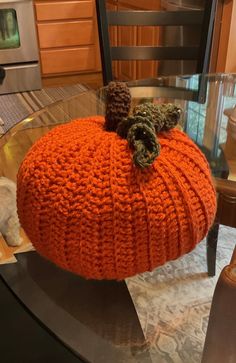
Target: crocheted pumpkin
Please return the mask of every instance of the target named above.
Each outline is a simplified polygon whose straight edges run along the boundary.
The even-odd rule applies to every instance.
[[[179,116],[179,110],[173,105],[153,105],[139,106],[129,115],[130,95],[125,87],[111,83],[106,117],[96,116],[75,120],[63,125],[56,127],[36,142],[26,156],[19,169],[17,182],[18,196],[17,200],[19,217],[22,226],[38,252],[45,257],[64,269],[88,278],[99,279],[122,279],[145,271],[149,271],[192,250],[205,236],[213,222],[216,209],[216,198],[208,164],[203,154],[185,133],[173,127]]]

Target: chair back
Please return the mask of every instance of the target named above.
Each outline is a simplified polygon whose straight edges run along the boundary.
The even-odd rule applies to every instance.
[[[104,85],[108,84],[113,79],[112,68],[112,60],[197,60],[197,73],[208,73],[215,12],[217,0],[206,0],[204,10],[176,11],[137,11],[123,10],[111,11],[106,9],[106,0],[96,0],[98,26]],[[184,46],[162,46],[157,44],[156,46],[123,46],[120,44],[117,46],[111,46],[109,35],[109,26],[198,26],[201,32],[200,45]]]
[[[2,84],[5,77],[6,73],[3,67],[1,65],[0,68],[0,86]]]

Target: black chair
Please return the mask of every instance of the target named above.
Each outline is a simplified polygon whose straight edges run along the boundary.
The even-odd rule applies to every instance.
[[[104,85],[107,85],[113,79],[112,68],[112,60],[197,60],[197,64],[196,73],[207,73],[209,68],[209,63],[212,39],[214,20],[217,0],[206,0],[204,10],[178,11],[108,11],[106,8],[106,0],[96,0],[97,15],[100,46]],[[201,33],[201,39],[199,46],[159,46],[110,46],[109,31],[109,26],[199,26]]]
[[[0,68],[0,86],[2,84],[6,74],[5,71],[5,70],[1,65]]]

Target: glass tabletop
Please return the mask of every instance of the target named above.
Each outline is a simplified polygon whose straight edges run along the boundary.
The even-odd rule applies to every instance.
[[[236,123],[232,115],[233,109],[236,104],[236,91],[235,87],[236,75],[232,74],[211,74],[207,75],[175,76],[130,82],[131,93],[134,101],[142,102],[143,97],[148,101],[159,103],[160,102],[172,102],[184,109],[180,123],[183,129],[198,146],[203,152],[209,162],[213,176],[221,179],[236,180],[236,153],[235,149],[236,137]]]
[[[158,358],[150,354],[151,347],[144,335],[136,311],[125,282],[105,281],[89,281],[61,270],[39,256],[34,251],[17,255],[18,263],[0,266],[0,274],[18,297],[38,319],[69,348],[75,353],[86,361],[98,363],[113,362],[157,362]],[[170,102],[179,105],[183,111],[179,126],[183,129],[200,148],[207,157],[214,177],[218,180],[226,180],[233,184],[234,191],[236,184],[236,122],[229,117],[236,102],[236,75],[218,74],[219,75],[165,77],[128,83],[132,97],[132,107],[137,104],[145,102],[165,103]],[[105,86],[97,91],[89,90],[72,97],[54,103],[37,112],[20,122],[0,138],[0,175],[16,180],[17,171],[26,153],[35,141],[55,126],[66,123],[74,119],[95,115],[104,115],[107,90]]]
[[[183,111],[180,123],[182,128],[201,149],[209,161],[213,176],[223,179],[236,181],[236,122],[230,115],[236,103],[236,74],[217,74],[205,76],[198,75],[162,77],[154,79],[134,81],[128,83],[132,97],[132,107],[139,103],[147,102],[162,103],[170,102],[180,106]],[[44,108],[23,120],[15,126],[5,135],[0,139],[1,155],[1,165],[0,174],[15,179],[17,169],[25,154],[32,144],[41,136],[55,126],[68,122],[73,119],[94,115],[105,115],[106,87],[96,91],[90,90],[55,103]]]

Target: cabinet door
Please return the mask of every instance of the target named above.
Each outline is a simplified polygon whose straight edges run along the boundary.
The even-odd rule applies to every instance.
[[[117,30],[117,26],[111,26],[109,30],[109,34],[110,42],[111,46],[116,46],[117,44],[117,37],[118,39]],[[118,79],[118,61],[113,61],[112,64],[113,79]],[[109,10],[115,11],[117,10],[117,6],[116,2],[112,1],[107,1],[106,6],[108,11]]]
[[[136,79],[154,77],[157,75],[158,63],[159,62],[151,60],[149,61],[137,61],[121,62],[125,64],[119,66],[119,77],[123,79]],[[159,31],[158,27],[151,26],[149,27],[136,27],[132,30],[124,27],[123,35],[121,35],[122,41],[126,36],[129,40],[125,43],[128,45],[149,46],[154,46],[159,44]],[[160,10],[161,6],[161,0],[118,0],[119,9],[148,10]]]
[[[128,46],[135,45],[144,45],[154,46],[159,44],[159,31],[158,27],[137,27],[131,26],[129,27],[111,27],[110,34],[111,44],[116,45],[124,45]],[[132,61],[125,61],[113,62],[113,73],[117,79],[126,81],[127,80],[131,80],[143,78],[155,77],[157,74],[158,62],[153,60],[147,61]],[[144,0],[140,1],[134,0],[107,0],[107,8],[114,10],[160,10],[160,0]]]
[[[118,45],[129,46],[138,44],[137,43],[137,27],[135,26],[121,26],[123,27],[118,27]],[[118,76],[119,80],[123,80],[124,81],[129,80],[133,80],[137,78],[136,75],[137,61],[130,60],[132,61],[119,61],[118,64]],[[123,5],[118,5],[118,9],[121,10],[129,10],[130,8]]]
[[[77,74],[88,72],[97,72],[101,70],[100,59],[100,52],[98,39],[95,0],[54,0],[46,1],[38,0],[34,2],[37,25],[40,52],[42,75],[45,76],[56,75]]]
[[[137,32],[137,45],[140,46],[157,46],[159,43],[159,28],[157,27],[151,26],[149,27],[138,27]],[[146,60],[144,61],[137,61],[137,79],[156,77],[158,73],[158,61],[150,60]]]
[[[93,9],[94,5],[92,0],[87,0],[83,1],[79,0],[74,0],[72,1],[62,1],[46,2],[39,1],[41,2],[35,2],[36,17],[37,21],[45,21],[62,20],[66,19],[70,20],[77,19],[84,19],[93,17]]]
[[[38,24],[39,40],[40,49],[77,46],[94,45],[94,24],[92,19],[84,20],[80,20],[69,22],[66,20],[58,22],[50,22],[42,23]]]
[[[76,73],[83,73],[89,71],[94,71],[96,64],[96,52],[94,46],[84,46],[86,47],[63,48],[53,49],[49,49],[41,50],[40,54],[41,58],[41,62],[42,72],[43,75],[58,74],[64,74],[73,72]]]

